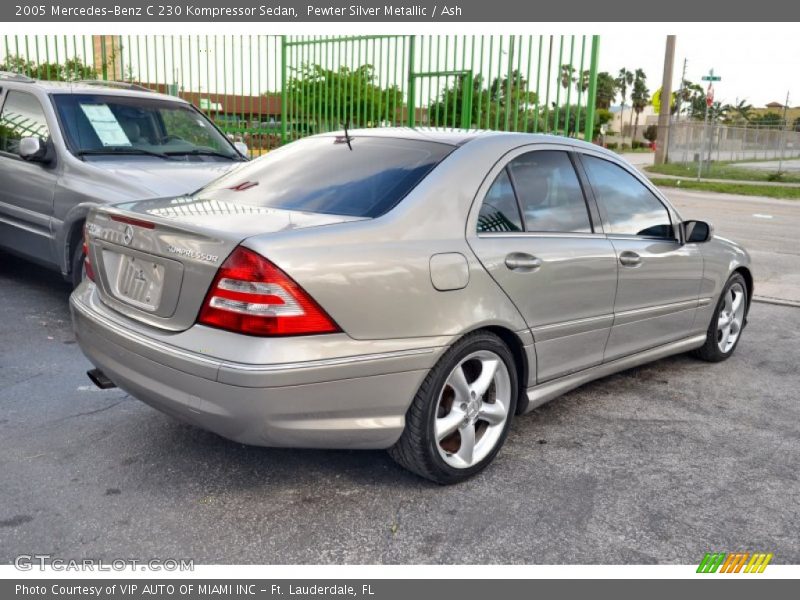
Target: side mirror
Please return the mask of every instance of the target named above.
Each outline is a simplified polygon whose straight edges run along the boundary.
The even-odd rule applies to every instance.
[[[48,147],[45,141],[38,137],[22,137],[19,143],[18,153],[22,159],[32,162],[49,162],[48,155]]]
[[[683,223],[684,235],[685,243],[701,243],[706,242],[713,237],[713,228],[711,224],[703,221],[690,220]]]
[[[235,142],[234,145],[235,148],[242,156],[247,157],[248,155],[248,148],[246,144],[242,142]]]

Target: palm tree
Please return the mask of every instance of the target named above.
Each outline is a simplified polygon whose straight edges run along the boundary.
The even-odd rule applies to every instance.
[[[619,90],[621,98],[621,110],[620,125],[622,142],[624,145],[624,129],[622,126],[622,119],[624,116],[624,111],[628,88],[633,84],[634,78],[634,73],[623,67],[619,72],[615,82],[616,88]]]
[[[572,65],[568,64],[562,64],[561,67],[561,86],[566,90],[570,87],[575,80],[575,69]]]
[[[591,70],[584,70],[580,73],[580,77],[576,77],[576,90],[580,93],[586,92],[589,86]]]
[[[632,137],[632,146],[636,136],[640,114],[649,103],[650,99],[649,90],[646,85],[646,75],[642,69],[637,69],[635,73],[635,79],[633,85],[633,89],[631,94],[632,106],[636,116]]]
[[[727,106],[728,109],[727,114],[733,116],[734,120],[740,123],[744,124],[748,123],[751,117],[753,106],[745,101],[744,99],[731,106]]]

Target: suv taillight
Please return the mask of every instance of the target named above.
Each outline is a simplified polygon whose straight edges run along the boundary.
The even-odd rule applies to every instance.
[[[261,255],[239,245],[225,261],[218,271],[205,299],[198,318],[199,323],[240,333],[258,336],[280,336],[318,334],[340,332],[339,327],[311,297],[285,273]]]
[[[95,281],[95,276],[91,262],[89,257],[88,240],[87,227],[88,226],[84,225],[83,236],[83,249],[82,247],[84,258],[84,268],[86,276],[90,281]]]

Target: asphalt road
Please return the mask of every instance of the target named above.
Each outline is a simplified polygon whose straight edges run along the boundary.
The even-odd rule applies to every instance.
[[[0,562],[10,563],[17,554],[48,553],[61,558],[192,558],[198,563],[697,563],[706,551],[754,550],[775,553],[774,563],[800,563],[800,486],[797,467],[800,462],[800,370],[800,309],[756,303],[736,355],[726,362],[712,366],[682,355],[591,383],[515,421],[508,442],[495,463],[475,480],[445,489],[419,479],[396,466],[384,452],[282,450],[246,447],[175,421],[116,390],[96,391],[83,374],[89,365],[73,341],[66,302],[69,292],[57,275],[0,254]],[[776,220],[762,219],[743,229],[768,244]],[[693,194],[676,200],[697,205]]]

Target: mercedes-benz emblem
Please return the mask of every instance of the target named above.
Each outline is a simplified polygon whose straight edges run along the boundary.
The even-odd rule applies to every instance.
[[[123,241],[125,245],[130,245],[133,240],[134,231],[131,225],[126,225],[123,234]]]

